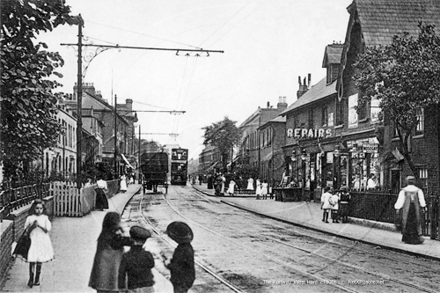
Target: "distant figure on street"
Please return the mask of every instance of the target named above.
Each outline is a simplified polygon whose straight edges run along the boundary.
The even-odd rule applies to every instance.
[[[43,200],[37,199],[33,202],[29,211],[29,215],[26,219],[24,227],[25,231],[29,234],[31,241],[26,260],[29,264],[29,280],[27,285],[31,288],[40,285],[40,278],[42,263],[50,261],[54,258],[54,253],[50,238],[48,233],[51,229],[51,223],[47,215],[45,215],[46,210]]]
[[[267,200],[268,190],[268,183],[266,179],[265,179],[261,185],[261,190],[262,198],[263,200]]]
[[[231,179],[229,183],[229,184],[227,192],[230,196],[234,196],[235,187],[236,185],[235,181]]]
[[[220,195],[224,195],[225,191],[225,185],[226,179],[224,175],[222,173],[221,178],[221,184]]]
[[[260,179],[257,179],[256,182],[256,199],[259,200],[261,195],[262,195],[261,183]]]
[[[399,194],[397,200],[395,204],[396,213],[400,213],[400,209],[402,209],[402,215],[401,219],[402,223],[402,235],[403,233],[402,241],[409,244],[419,244],[423,243],[424,239],[420,237],[421,231],[421,225],[420,212],[426,212],[426,204],[423,191],[419,188],[415,186],[415,177],[411,176],[406,177],[407,182],[407,186],[402,189]]]
[[[335,223],[339,223],[338,219],[339,215],[338,213],[339,207],[339,194],[340,193],[336,192],[329,198],[329,202],[331,206],[331,214],[332,222]]]
[[[97,241],[97,246],[96,253],[94,258],[92,270],[89,282],[89,286],[100,292],[110,292],[112,291],[119,292],[119,286],[118,282],[120,265],[124,251],[124,246],[129,246],[132,244],[132,240],[128,237],[124,237],[120,219],[120,215],[116,212],[108,212],[103,219],[102,230]]]
[[[167,229],[167,233],[169,237],[178,243],[178,245],[174,251],[172,259],[167,265],[167,268],[171,271],[171,276],[170,280],[173,286],[175,293],[183,293],[188,291],[194,283],[195,278],[194,255],[194,251],[192,245],[190,244],[194,237],[191,228],[185,223],[176,221],[168,225]]]
[[[376,179],[375,175],[372,172],[369,176],[369,179],[367,181],[367,190],[374,190],[376,187],[377,186]]]
[[[353,189],[356,190],[360,190],[361,186],[361,182],[360,175],[356,174],[354,179],[353,182]]]
[[[253,178],[249,178],[248,181],[247,188],[245,189],[250,190],[254,190],[254,185],[253,187],[254,181],[254,179]]]
[[[127,178],[125,174],[121,174],[123,175],[120,178],[120,191],[124,193],[127,191]]]
[[[98,210],[102,211],[109,208],[107,196],[107,192],[108,188],[107,186],[107,182],[101,178],[97,181],[97,185],[95,189],[96,195],[95,205],[95,209]]]
[[[339,203],[339,215],[342,221],[342,223],[344,223],[348,222],[349,208],[349,204],[351,197],[351,196],[347,188],[347,186],[342,186],[339,191],[340,202]]]
[[[208,175],[207,180],[207,188],[209,189],[213,189],[213,179],[212,175]]]
[[[151,271],[155,264],[153,255],[148,251],[144,250],[143,246],[146,241],[151,235],[147,229],[139,226],[134,226],[130,228],[130,235],[133,241],[133,243],[129,251],[123,254],[119,270],[119,278],[118,282],[120,291],[126,291],[126,279],[128,286],[128,292],[154,293],[154,277],[152,271]]]
[[[329,215],[329,213],[331,210],[331,206],[329,200],[332,196],[332,195],[330,192],[331,187],[327,186],[324,188],[324,192],[321,197],[321,208],[323,211],[323,217],[322,221],[326,223],[329,223],[328,219]]]
[[[201,175],[198,176],[199,185],[202,185],[203,180],[203,176]]]
[[[84,187],[89,187],[93,185],[92,180],[92,178],[87,178],[87,181],[84,185]]]

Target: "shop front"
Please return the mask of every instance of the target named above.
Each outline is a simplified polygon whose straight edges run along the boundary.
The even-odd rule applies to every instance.
[[[384,175],[381,166],[379,152],[379,144],[376,138],[365,138],[356,140],[338,141],[332,139],[327,141],[319,140],[300,140],[297,145],[284,149],[286,160],[286,168],[285,175],[289,178],[284,180],[284,186],[300,188],[302,193],[301,198],[307,201],[319,201],[324,187],[328,186],[335,190],[343,186],[347,186],[350,190],[357,191],[363,191],[367,190],[372,191],[381,189]]]

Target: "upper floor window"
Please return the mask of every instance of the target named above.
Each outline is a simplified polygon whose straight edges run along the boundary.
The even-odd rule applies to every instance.
[[[322,109],[322,120],[321,118],[322,123],[321,126],[327,126],[328,124],[328,110],[327,106],[324,106]]]
[[[313,128],[314,126],[314,109],[310,109],[308,113],[308,126],[309,128]]]
[[[424,132],[424,109],[422,108],[420,108],[416,110],[417,124],[416,128],[415,135],[422,135]]]
[[[343,124],[344,112],[343,105],[343,101],[336,100],[336,125],[341,125]]]

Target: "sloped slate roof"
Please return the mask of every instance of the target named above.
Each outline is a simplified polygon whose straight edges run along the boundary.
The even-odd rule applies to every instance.
[[[326,78],[324,78],[316,84],[311,87],[307,92],[286,109],[280,115],[284,116],[289,112],[305,105],[321,99],[336,93],[336,80],[332,83],[327,85]]]
[[[286,117],[284,116],[278,116],[273,119],[268,121],[260,126],[259,129],[263,128],[267,125],[273,123],[286,123]]]
[[[440,0],[354,0],[352,5],[348,9],[354,8],[357,9],[358,14],[366,46],[373,46],[390,44],[394,35],[402,34],[404,32],[408,32],[413,36],[417,36],[419,32],[418,23],[422,21],[427,24],[434,24],[436,27],[436,32],[440,32]]]

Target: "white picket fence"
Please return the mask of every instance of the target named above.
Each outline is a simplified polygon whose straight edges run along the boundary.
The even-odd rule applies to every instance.
[[[53,182],[51,188],[51,193],[54,198],[54,216],[62,216],[81,217],[89,212],[94,209],[95,205],[95,201],[96,195],[95,190],[95,186],[81,188],[79,192],[74,183],[58,182]]]

